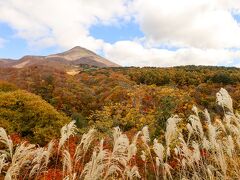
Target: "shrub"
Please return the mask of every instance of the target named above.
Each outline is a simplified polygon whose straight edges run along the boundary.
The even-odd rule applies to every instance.
[[[4,81],[0,81],[0,92],[5,92],[14,91],[18,89],[16,86],[10,83]]]
[[[222,73],[219,73],[215,74],[215,75],[211,77],[211,82],[216,83],[229,84],[233,84],[234,82],[234,81],[228,74]]]
[[[42,145],[54,138],[58,137],[58,129],[66,123],[70,121],[70,119],[56,111],[53,107],[43,100],[40,97],[22,90],[18,90],[10,92],[0,92],[0,118],[1,126],[5,127],[9,133],[13,133],[18,132],[22,137],[26,137],[32,142],[36,142]]]

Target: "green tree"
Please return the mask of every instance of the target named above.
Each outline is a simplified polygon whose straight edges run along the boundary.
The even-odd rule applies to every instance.
[[[0,126],[5,128],[11,133],[15,132],[20,133],[21,136],[25,137],[31,141],[29,142],[34,142],[43,145],[51,139],[59,136],[59,130],[62,126],[70,121],[70,119],[56,111],[52,106],[38,96],[27,92],[22,90],[18,90],[10,92],[0,92]]]
[[[211,81],[214,83],[218,83],[229,84],[233,84],[234,81],[233,80],[228,74],[224,73],[216,73],[215,76],[214,74],[212,78],[211,76]]]

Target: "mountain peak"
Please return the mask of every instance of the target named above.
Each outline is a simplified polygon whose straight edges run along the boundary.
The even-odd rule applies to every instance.
[[[71,49],[68,51],[75,50],[87,50],[87,49],[80,46],[76,46]]]
[[[69,52],[67,53],[74,52],[80,52],[78,53],[87,52],[85,51],[89,52],[94,53],[89,50],[85,48],[78,46],[76,46],[71,49],[65,52],[65,53]],[[63,53],[64,53],[64,52],[63,51]]]
[[[74,61],[79,59],[83,57],[98,56],[95,53],[85,48],[78,46],[75,47],[67,51],[60,53],[52,55],[47,56],[50,57],[59,57],[64,58],[69,61]]]
[[[112,62],[108,60],[85,48],[78,46],[75,47],[65,52],[64,52],[47,56],[25,56],[19,60],[17,61],[11,61],[1,60],[0,62],[0,66],[8,67],[21,68],[22,68],[34,65],[44,65],[54,67],[60,69],[66,69],[66,70],[78,67],[80,65],[86,65],[100,67],[119,67],[119,65]]]
[[[75,47],[65,52],[62,52],[66,54],[67,53],[82,53],[87,54],[85,53],[90,54],[97,55],[95,53],[87,49],[80,46],[75,46]]]
[[[79,46],[75,46],[75,47],[69,50],[62,53],[51,55],[47,57],[50,58],[62,58],[75,64],[84,64],[95,65],[101,67],[119,67],[119,65],[112,62],[104,58],[89,50],[85,48]]]

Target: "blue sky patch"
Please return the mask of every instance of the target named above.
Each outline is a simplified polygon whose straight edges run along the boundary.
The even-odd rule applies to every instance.
[[[26,40],[23,39],[15,36],[15,34],[14,30],[5,23],[0,23],[0,37],[4,39],[5,41],[4,45],[1,49],[0,47],[0,58],[9,58],[18,59],[26,55],[48,55],[50,54],[59,52],[59,48],[55,47],[46,48],[42,49],[38,49],[29,47],[26,41]]]
[[[127,40],[132,40],[136,38],[140,38],[144,36],[143,32],[140,29],[139,25],[133,22],[127,22],[129,23],[118,25],[120,26],[97,25],[91,27],[90,30],[90,35],[98,39],[102,39],[106,42],[110,43],[114,43],[118,41]]]

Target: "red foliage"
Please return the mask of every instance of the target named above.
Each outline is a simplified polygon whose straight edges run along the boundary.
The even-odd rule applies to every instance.
[[[200,149],[200,153],[203,158],[205,158],[209,157],[209,155],[207,151],[207,150],[204,149]]]
[[[112,148],[112,143],[111,145],[112,139],[110,137],[106,137],[104,140],[103,147],[103,149],[108,149],[108,150]]]
[[[18,133],[14,133],[10,135],[10,137],[13,142],[13,144],[20,144],[22,140],[21,141],[21,137]]]
[[[78,139],[76,136],[71,136],[68,141],[68,144],[65,144],[68,146],[71,157],[73,158],[73,157],[75,153],[76,148]]]
[[[54,180],[52,179],[57,180],[62,180],[63,178],[62,170],[58,169],[48,169],[48,171],[42,176],[38,178],[41,180]]]
[[[179,164],[179,163],[180,162],[175,159],[171,159],[168,164],[174,169],[176,169]]]

